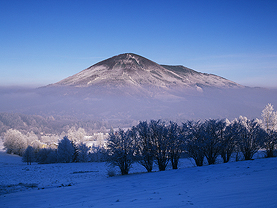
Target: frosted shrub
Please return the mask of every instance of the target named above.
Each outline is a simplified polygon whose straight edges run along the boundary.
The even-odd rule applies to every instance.
[[[10,129],[4,134],[4,146],[8,154],[16,154],[22,156],[24,152],[27,147],[27,141],[26,136],[19,131],[18,130]]]

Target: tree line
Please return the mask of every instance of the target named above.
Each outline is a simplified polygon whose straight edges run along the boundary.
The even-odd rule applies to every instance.
[[[107,142],[106,147],[94,147],[90,148],[75,138],[80,137],[85,133],[82,131],[68,131],[68,136],[64,136],[59,142],[56,148],[41,148],[33,141],[36,141],[34,134],[26,135],[24,141],[19,131],[15,130],[10,130],[5,134],[4,141],[4,145],[8,153],[13,153],[23,156],[23,161],[29,163],[33,162],[44,163],[67,162],[105,161],[115,166],[118,166],[123,175],[128,173],[133,163],[137,162],[146,168],[148,172],[152,171],[154,163],[156,163],[160,171],[164,171],[169,163],[173,169],[178,169],[179,159],[184,156],[192,158],[197,166],[203,166],[205,158],[209,164],[215,164],[217,159],[221,158],[224,163],[228,162],[233,154],[237,156],[242,154],[245,160],[251,160],[255,154],[261,149],[265,150],[265,157],[271,157],[275,156],[275,149],[277,137],[277,114],[274,110],[272,105],[268,104],[262,112],[262,116],[263,120],[253,119],[252,120],[242,116],[230,122],[229,120],[208,119],[203,121],[186,121],[180,124],[172,121],[166,122],[159,120],[141,121],[136,125],[125,131],[122,129],[115,131],[111,128]],[[26,144],[32,144],[27,147]]]
[[[58,157],[57,151],[66,143],[60,141],[69,140],[71,144],[66,146],[67,151],[64,151],[64,153],[75,155],[75,157],[70,160],[65,162],[80,162],[97,161],[101,161],[101,153],[105,150],[101,148],[103,141],[96,135],[93,136],[93,139],[98,142],[98,146],[88,147],[86,145],[86,141],[85,136],[87,135],[84,129],[80,128],[76,130],[73,126],[66,132],[68,133],[63,132],[60,136],[56,135],[38,137],[34,132],[29,132],[26,134],[14,129],[8,129],[4,135],[4,146],[8,154],[15,154],[23,157],[24,162],[53,163],[59,162],[63,162],[60,158],[61,156]],[[82,152],[83,158],[78,157],[78,160],[76,156],[80,154]],[[72,154],[72,146],[75,152]],[[27,158],[24,157],[27,156]]]
[[[131,120],[121,121],[117,121],[111,120],[113,121],[97,120],[80,120],[76,118],[68,116],[50,115],[52,116],[29,115],[18,113],[0,113],[0,136],[4,136],[5,132],[11,129],[17,130],[26,135],[29,132],[33,132],[40,138],[42,133],[45,135],[50,134],[54,134],[59,135],[63,132],[67,132],[71,128],[73,127],[77,129],[82,127],[86,132],[90,134],[108,129],[112,126],[115,125],[127,126],[131,126],[132,122]]]
[[[75,141],[71,140],[66,136],[64,136],[59,142],[57,148],[35,148],[31,146],[28,146],[24,152],[22,156],[22,162],[28,162],[26,163],[31,165],[32,162],[38,162],[39,164],[60,163],[84,162],[94,161],[99,160],[97,161],[101,160],[99,156],[97,159],[94,157],[98,156],[93,153],[89,153],[90,147],[88,147],[85,143],[81,142],[82,143],[76,143]],[[99,154],[100,151],[105,151],[101,149],[99,149],[97,153]],[[94,148],[97,149],[97,147]]]
[[[137,162],[144,166],[148,172],[152,171],[154,162],[157,164],[160,171],[165,170],[170,160],[173,169],[177,169],[179,160],[184,152],[189,157],[193,158],[197,166],[203,166],[205,157],[209,165],[214,164],[220,155],[225,164],[229,161],[234,152],[237,156],[242,153],[245,160],[251,160],[260,149],[264,149],[266,158],[275,156],[275,149],[277,137],[277,113],[273,111],[273,106],[269,103],[262,112],[263,121],[258,119],[251,120],[241,116],[231,122],[227,120],[210,119],[203,121],[187,121],[180,125],[171,121],[167,124],[160,120],[142,121],[137,125],[126,131],[120,129],[115,132],[111,130],[108,141],[107,150],[108,155],[107,159],[109,163],[119,167],[122,175],[128,174],[133,163]]]

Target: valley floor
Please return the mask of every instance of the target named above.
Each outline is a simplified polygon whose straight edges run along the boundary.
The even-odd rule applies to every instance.
[[[130,175],[124,176],[107,177],[107,171],[108,167],[103,163],[81,163],[40,165],[36,164],[29,166],[22,162],[20,157],[5,154],[4,152],[0,152],[0,201],[1,207],[276,207],[277,201],[277,158],[263,159],[257,159],[250,161],[231,162],[226,164],[221,164],[199,167],[194,167],[193,163],[187,159],[181,159],[181,168],[177,170],[167,170],[162,172],[144,173],[144,168],[135,164]]]

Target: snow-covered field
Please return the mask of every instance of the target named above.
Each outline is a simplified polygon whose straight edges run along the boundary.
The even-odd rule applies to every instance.
[[[87,163],[53,164],[41,165],[35,164],[28,166],[22,162],[20,157],[0,152],[0,207],[277,207],[277,158],[265,159],[257,159],[250,161],[231,162],[226,164],[221,164],[199,167],[194,167],[193,163],[187,159],[181,159],[181,168],[178,170],[168,170],[161,172],[156,171],[152,173],[146,173],[143,167],[135,164],[130,175],[122,176],[107,177],[107,171],[108,167],[103,163]]]

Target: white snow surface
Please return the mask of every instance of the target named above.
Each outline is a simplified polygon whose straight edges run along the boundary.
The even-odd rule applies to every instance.
[[[120,207],[276,207],[277,201],[277,182],[276,178],[277,172],[277,158],[263,159],[257,159],[250,161],[231,162],[226,164],[218,164],[200,167],[195,167],[189,159],[181,159],[180,169],[174,170],[169,169],[159,173],[156,166],[154,172],[150,173],[146,173],[143,167],[135,164],[130,175],[123,176],[117,175],[113,177],[107,177],[107,171],[108,167],[103,163],[79,163],[38,165],[40,164],[27,165],[21,162],[21,158],[1,152],[0,155],[0,182],[1,188],[0,201],[1,207]]]

